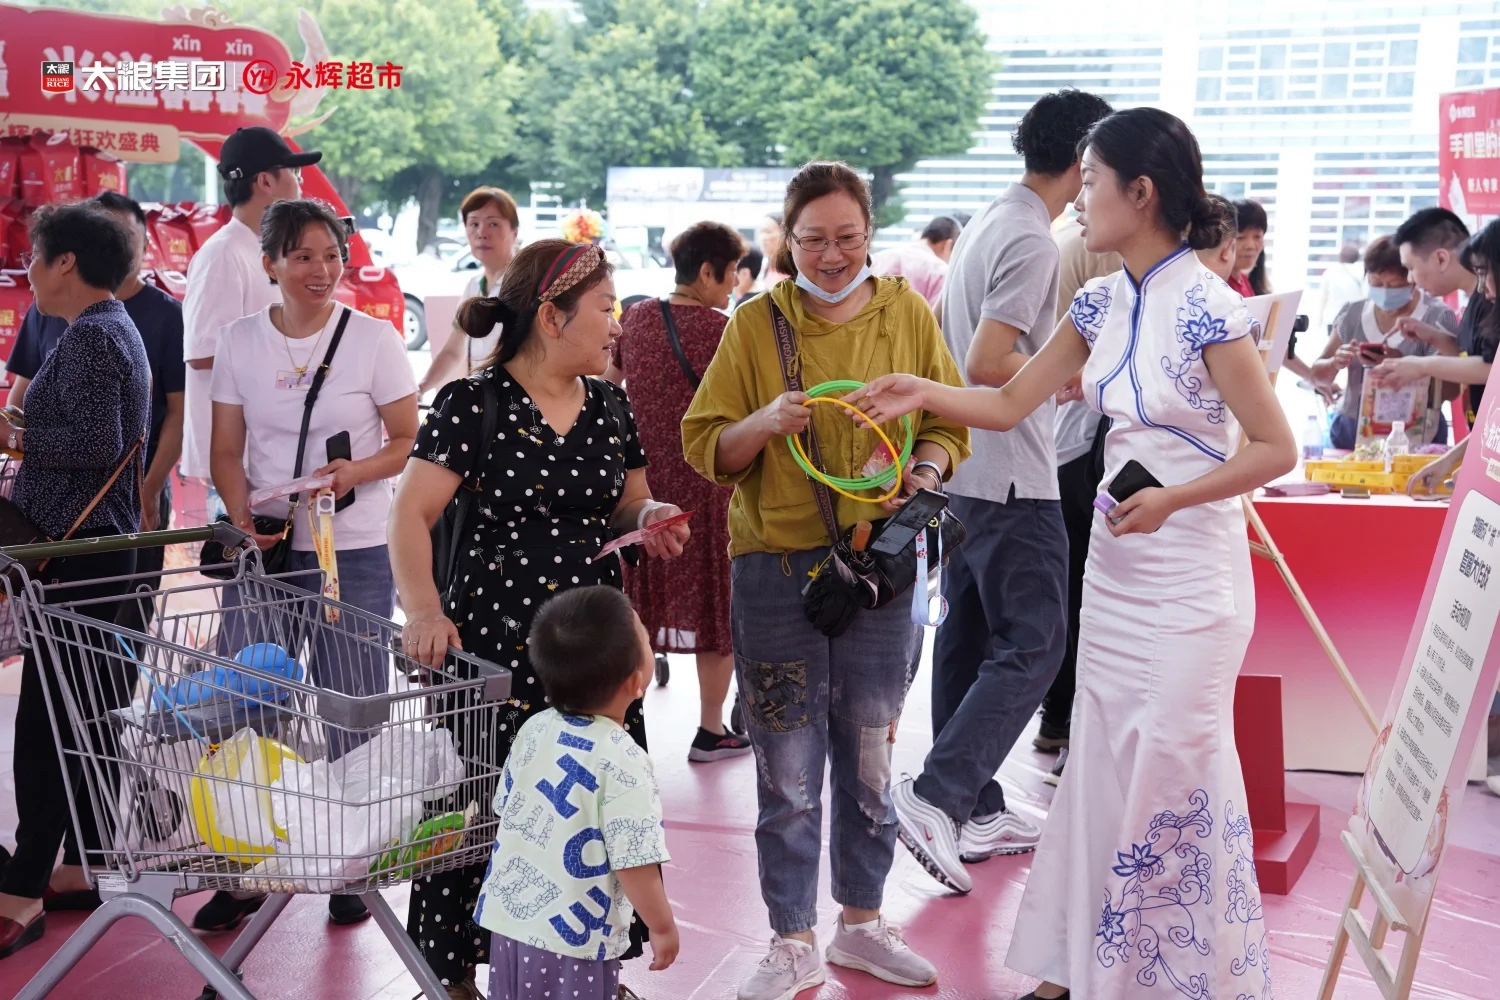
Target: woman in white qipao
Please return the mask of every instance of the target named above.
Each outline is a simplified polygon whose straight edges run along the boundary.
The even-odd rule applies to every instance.
[[[1006,431],[1054,392],[1081,398],[1113,420],[1105,445],[1104,491],[1132,460],[1163,484],[1105,503],[1094,525],[1085,579],[1070,756],[1026,888],[1006,964],[1043,980],[1033,998],[1269,1000],[1272,990],[1244,786],[1233,736],[1234,685],[1254,623],[1254,595],[1241,497],[1295,467],[1295,443],[1255,345],[1259,330],[1236,295],[1192,251],[1216,245],[1227,224],[1205,194],[1199,145],[1180,119],[1142,107],[1117,113],[1099,122],[1086,141],[1079,211],[1089,251],[1119,251],[1126,267],[1082,287],[1049,343],[1003,388],[953,389],[907,375],[886,376],[849,398],[878,421],[920,408],[977,427]]]

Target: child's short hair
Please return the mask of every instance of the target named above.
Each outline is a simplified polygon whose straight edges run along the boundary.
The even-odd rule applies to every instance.
[[[619,589],[607,586],[585,586],[567,590],[548,601],[536,614],[528,638],[530,660],[543,685],[552,708],[567,714],[589,714],[607,703],[638,668],[643,658],[631,603]]]

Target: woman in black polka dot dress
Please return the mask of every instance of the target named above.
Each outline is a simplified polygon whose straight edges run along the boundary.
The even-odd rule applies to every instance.
[[[608,263],[597,247],[547,240],[533,243],[515,257],[496,298],[469,299],[459,316],[462,329],[486,334],[499,322],[503,332],[494,364],[441,390],[420,434],[397,493],[390,529],[392,561],[407,622],[402,636],[408,653],[427,663],[438,662],[449,644],[512,669],[512,698],[487,718],[494,729],[482,736],[495,765],[503,763],[519,726],[547,705],[526,653],[526,639],[533,616],[551,595],[573,586],[622,585],[618,557],[593,558],[611,538],[678,513],[677,508],[651,501],[645,482],[646,461],[624,391],[600,379],[619,329],[613,318],[614,292]],[[475,998],[474,968],[487,962],[488,935],[471,921],[485,867],[481,865],[418,879],[413,885],[407,928],[454,998]],[[456,584],[443,605],[432,579],[429,527],[465,483],[477,488],[460,553]],[[646,545],[646,556],[679,556],[687,526],[678,526]],[[485,380],[494,388],[499,405],[495,440],[480,440]],[[627,730],[644,747],[644,722],[639,701],[627,714]]]

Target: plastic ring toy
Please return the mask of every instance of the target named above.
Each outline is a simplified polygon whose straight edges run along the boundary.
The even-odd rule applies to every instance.
[[[914,431],[910,414],[900,417],[906,432],[906,440],[897,460],[885,469],[870,476],[851,478],[831,476],[816,468],[806,454],[798,435],[787,435],[788,444],[799,467],[810,477],[822,483],[839,494],[857,502],[879,504],[890,500],[899,492],[901,485],[901,472],[910,458],[914,445]],[[864,383],[848,380],[833,380],[813,387],[807,392],[810,397],[807,405],[830,404],[841,407],[860,417],[876,434],[887,449],[889,454],[896,455],[897,449],[882,428],[856,407],[826,394],[834,392],[850,392],[862,387]],[[889,490],[879,497],[873,499],[856,495],[853,491],[880,490],[889,484]]]

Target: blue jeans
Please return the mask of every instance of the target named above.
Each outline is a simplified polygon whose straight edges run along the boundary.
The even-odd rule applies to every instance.
[[[1066,645],[1068,562],[1068,541],[1059,500],[1016,499],[1013,489],[1009,501],[1002,503],[953,495],[949,507],[967,527],[967,542],[952,555],[944,575],[944,594],[950,605],[949,617],[937,632],[934,649],[932,707],[934,742],[913,790],[960,824],[1004,810],[1004,794],[994,777],[1058,673]]]
[[[813,929],[818,920],[817,891],[822,839],[822,796],[825,765],[831,768],[830,868],[832,897],[841,905],[878,910],[893,859],[898,826],[890,798],[891,740],[910,681],[909,668],[920,645],[920,628],[911,622],[909,598],[875,611],[862,611],[844,636],[830,640],[811,626],[803,615],[801,588],[826,549],[787,555],[790,573],[783,570],[783,556],[764,552],[740,556],[732,564],[731,613],[739,696],[757,761],[758,820],[755,832],[761,889],[773,930],[782,935]]]
[[[335,626],[319,620],[306,662],[310,678],[317,686],[353,696],[365,696],[387,692],[391,681],[390,630],[383,626],[394,611],[395,591],[387,546],[337,551],[341,601],[383,621],[377,628],[366,616],[345,614]],[[222,593],[223,615],[218,646],[220,654],[232,658],[244,646],[257,642],[277,642],[298,657],[308,637],[304,633],[317,610],[311,602],[295,609],[295,618],[271,615],[272,620],[252,609],[240,610],[242,599],[238,585],[226,585]],[[315,551],[289,551],[284,572],[307,574],[282,578],[285,585],[320,594],[322,581]],[[330,762],[368,741],[371,734],[325,726]]]

